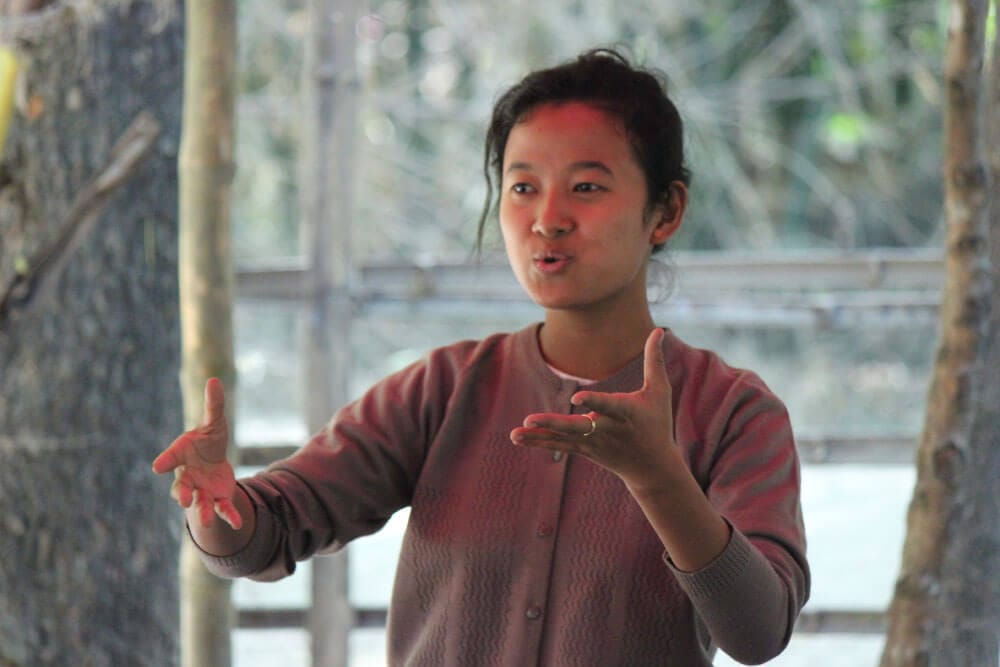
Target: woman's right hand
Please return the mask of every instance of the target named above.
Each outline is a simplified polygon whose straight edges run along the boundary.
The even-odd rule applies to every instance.
[[[183,508],[195,510],[202,526],[210,527],[216,514],[235,530],[239,530],[244,522],[234,503],[237,488],[233,469],[225,456],[229,440],[229,430],[224,410],[225,400],[222,382],[216,378],[210,378],[205,385],[205,418],[201,425],[182,434],[153,461],[153,470],[160,474],[173,471],[176,476],[171,488],[171,495]]]

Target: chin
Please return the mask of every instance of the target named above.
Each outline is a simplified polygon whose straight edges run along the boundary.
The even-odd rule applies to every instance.
[[[560,311],[577,310],[584,306],[577,300],[568,296],[530,294],[531,298],[534,303],[546,310]]]

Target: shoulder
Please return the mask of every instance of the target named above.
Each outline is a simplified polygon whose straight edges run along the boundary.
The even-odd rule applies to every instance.
[[[666,349],[668,373],[673,390],[676,409],[685,414],[693,429],[698,430],[701,439],[719,440],[750,428],[759,429],[765,423],[770,425],[766,430],[786,430],[790,427],[788,412],[784,403],[755,371],[730,365],[715,351],[690,346],[670,333]]]

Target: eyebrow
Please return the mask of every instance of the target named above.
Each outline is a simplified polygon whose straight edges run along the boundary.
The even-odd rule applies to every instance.
[[[610,176],[614,176],[612,170],[601,161],[585,160],[570,164],[570,171],[578,171],[594,169],[603,172]],[[533,171],[532,164],[525,162],[513,162],[508,168],[505,173],[509,173],[520,170],[527,171]]]

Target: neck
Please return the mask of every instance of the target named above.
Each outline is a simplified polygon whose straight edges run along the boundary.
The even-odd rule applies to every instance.
[[[592,314],[575,311],[547,311],[544,325],[539,334],[539,342],[542,353],[548,363],[564,372],[580,377],[598,380],[608,377],[623,367],[642,352],[647,338],[655,326],[647,304],[642,308],[632,309],[628,312],[611,317],[596,318]]]

